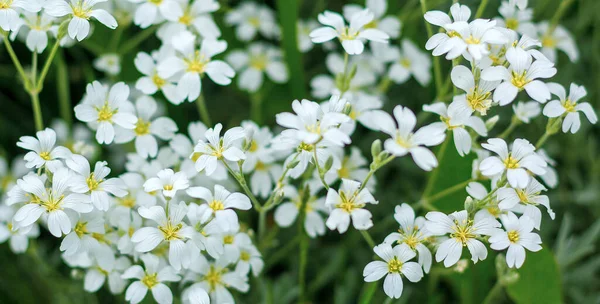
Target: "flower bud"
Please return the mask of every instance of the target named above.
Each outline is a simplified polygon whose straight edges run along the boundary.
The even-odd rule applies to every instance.
[[[492,130],[499,120],[499,116],[497,115],[494,116],[488,119],[485,123],[485,125],[488,131]]]
[[[562,117],[557,117],[555,118],[549,118],[546,128],[546,132],[550,135],[555,134],[561,129],[562,123]]]

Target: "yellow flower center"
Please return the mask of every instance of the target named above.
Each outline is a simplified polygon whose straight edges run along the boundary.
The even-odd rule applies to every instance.
[[[71,4],[72,9],[74,17],[78,17],[84,19],[89,20],[90,16],[91,11],[92,12],[91,8],[83,6],[83,1],[79,0],[76,5]]]
[[[97,180],[94,175],[92,172],[86,180],[87,185],[91,192],[92,191],[97,190],[102,180]]]
[[[108,122],[112,122],[112,116],[118,112],[118,110],[114,110],[110,108],[108,102],[105,102],[103,106],[100,108],[96,108],[97,113],[98,111],[98,117],[97,121],[100,122],[104,122],[104,121]]]
[[[482,93],[478,91],[478,87],[475,87],[471,93],[467,94],[466,98],[469,106],[472,110],[477,111],[482,115],[486,115],[488,109],[491,107],[492,101],[490,98],[491,92]]]
[[[12,231],[13,227],[13,226],[12,222],[8,222],[6,225],[8,230],[11,231]]]
[[[258,55],[254,56],[253,55],[250,59],[249,66],[260,71],[261,71],[265,70],[268,64],[268,59],[265,55],[261,54]]]
[[[341,209],[346,212],[349,213],[356,209],[360,209],[360,208],[364,207],[364,204],[356,204],[354,201],[356,197],[356,193],[354,194],[349,198],[347,197],[346,193],[345,193],[341,191],[340,192],[339,194],[342,201],[342,202],[336,205],[335,207]]]
[[[393,257],[388,263],[388,272],[391,273],[399,273],[403,265],[403,263],[396,258],[398,257]]]
[[[487,208],[487,210],[490,214],[496,218],[498,218],[502,212],[497,206],[495,206]]]
[[[214,211],[224,210],[224,205],[222,201],[214,200],[209,203],[209,207]]]
[[[159,74],[154,74],[154,77],[153,75],[152,80],[156,87],[160,89],[161,88],[166,84],[166,80],[165,80],[158,75]]]
[[[107,244],[111,244],[110,239],[109,241],[106,237],[106,235],[99,233],[92,233],[91,236],[99,242],[102,243]]]
[[[80,239],[84,234],[85,234],[88,232],[87,227],[87,223],[83,222],[78,222],[75,227],[74,230],[74,231]]]
[[[139,118],[138,117],[138,121],[137,121],[135,126],[134,131],[137,136],[141,136],[145,135],[150,134],[150,127],[151,123],[148,121],[144,121],[143,119]]]
[[[184,24],[182,25],[190,26],[193,22],[193,17],[188,13],[190,12],[187,12],[179,18],[179,23]]]
[[[251,257],[250,253],[246,252],[247,251],[242,251],[240,254],[240,260],[247,262],[249,261]]]
[[[248,18],[248,23],[249,23],[254,27],[259,27],[261,23],[261,21],[259,17],[253,16]]]
[[[448,130],[452,130],[460,126],[457,126],[451,125],[449,117],[441,116],[440,115],[440,120],[447,126]]]
[[[13,0],[4,0],[0,1],[0,9],[7,9],[11,7]]]
[[[311,152],[313,149],[314,148],[313,145],[307,144],[303,142],[298,146],[298,151],[304,151]]]
[[[262,162],[261,161],[257,161],[255,168],[255,171],[266,171],[268,168],[268,166]]]
[[[206,64],[211,60],[208,58],[206,58],[204,54],[200,53],[200,51],[196,51],[194,55],[191,59],[186,59],[185,61],[187,64],[187,71],[190,72],[194,73],[203,74],[205,70],[206,66]]]
[[[471,35],[472,36],[470,36],[464,41],[468,44],[479,44],[481,42],[480,39],[476,38]]]
[[[342,166],[337,172],[339,177],[342,178],[349,178],[350,176],[350,171],[348,167]]]
[[[575,108],[577,104],[576,102],[573,102],[569,99],[566,100],[562,103],[564,104],[562,104],[566,111],[567,112],[576,112],[576,110]]]
[[[51,157],[50,152],[48,152],[44,151],[44,152],[39,153],[39,155],[43,160],[47,161],[51,159]]]
[[[132,208],[134,207],[136,203],[136,199],[128,195],[122,198],[118,199],[119,206],[120,205],[128,208]]]
[[[345,27],[340,35],[339,39],[343,41],[346,40],[353,40],[357,38],[360,32],[358,31],[350,30],[350,28],[346,27]]]
[[[207,274],[205,275],[204,280],[209,284],[211,293],[214,289],[215,291],[217,286],[221,284],[222,278],[222,272],[226,270],[217,270],[214,266],[210,266],[210,268]]]
[[[141,280],[141,281],[148,289],[152,289],[153,287],[159,283],[157,277],[157,273],[152,273],[154,274],[146,274]]]
[[[515,30],[517,29],[519,25],[519,21],[517,19],[513,18],[507,18],[506,21],[506,27],[510,29]]]
[[[448,31],[446,34],[451,38],[455,37],[462,38],[462,37],[458,32],[454,31]]]
[[[509,154],[507,158],[503,161],[504,164],[507,169],[514,169],[519,168],[519,164],[518,160],[514,158]]]
[[[183,224],[173,225],[172,224],[169,220],[165,226],[159,226],[158,228],[163,234],[165,240],[168,241],[174,240],[176,239],[180,239],[180,236],[178,234],[179,230],[181,230]]]
[[[516,190],[516,192],[520,201],[523,203],[528,203],[529,201],[528,196],[524,190]]]
[[[367,24],[362,27],[365,29],[376,29],[378,25],[378,21],[374,19],[375,20],[373,20]]]
[[[234,240],[234,236],[232,235],[226,235],[225,237],[224,235],[223,242],[225,244],[233,244]]]
[[[163,190],[168,191],[174,190],[173,189],[173,185],[167,184],[169,185],[164,185],[163,188]]]
[[[514,230],[513,230],[507,233],[508,238],[511,243],[516,243],[518,242],[520,237],[518,232]]]
[[[402,147],[407,149],[411,147],[410,138],[411,137],[405,139],[404,137],[400,135],[399,130],[395,139],[395,142]]]
[[[254,140],[252,140],[250,144],[250,147],[248,149],[249,152],[253,152],[257,151],[259,147],[258,143]]]
[[[523,71],[523,72],[519,74],[514,71],[512,71],[511,74],[512,75],[511,79],[511,83],[520,90],[522,90],[524,87],[526,85],[531,81],[526,78],[526,71]]]
[[[555,39],[551,36],[543,36],[541,40],[542,46],[544,47],[553,48],[555,47],[557,43],[556,39]]]
[[[156,5],[160,5],[163,1],[164,0],[148,0],[148,2],[149,2]]]
[[[411,61],[409,59],[405,58],[404,58],[402,59],[401,59],[399,63],[400,63],[400,65],[406,68],[410,68],[411,66]]]
[[[61,205],[63,198],[64,200],[64,195],[60,195],[59,197],[55,197],[51,189],[47,189],[47,196],[45,193],[44,197],[38,198],[32,195],[32,199],[31,203],[37,203],[41,205],[46,208],[47,211],[50,212],[58,210],[62,210]]]
[[[468,240],[477,237],[474,233],[472,225],[474,225],[473,224],[472,220],[467,220],[466,223],[460,223],[456,220],[454,221],[455,225],[451,228],[455,231],[450,235],[453,239],[454,238],[463,244],[463,246],[466,246]]]

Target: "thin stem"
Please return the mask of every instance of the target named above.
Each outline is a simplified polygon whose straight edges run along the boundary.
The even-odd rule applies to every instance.
[[[453,186],[447,188],[435,194],[425,198],[422,200],[429,202],[435,201],[452,194],[463,189],[471,182],[475,181],[475,179],[469,179],[469,180],[459,183]]]
[[[42,115],[40,103],[39,98],[39,96],[37,92],[30,92],[31,99],[32,101],[32,105],[34,114],[34,118],[36,130],[40,131],[44,128]]]
[[[70,95],[69,80],[69,76],[63,53],[62,52],[57,54],[56,68],[57,80],[58,84],[57,87],[58,91],[59,107],[61,117],[69,127],[69,130],[72,125],[72,111]]]
[[[4,44],[12,60],[14,65],[22,79],[25,87],[28,91],[29,90],[30,84],[30,80],[23,68],[10,43],[9,37],[5,33],[4,38]]]
[[[267,210],[263,209],[261,209],[259,213],[258,233],[258,237],[259,243],[260,244],[264,237],[264,236],[266,229],[266,214]]]
[[[234,177],[247,196],[249,197],[253,204],[255,209],[260,212],[262,207],[260,203],[256,197],[254,195],[247,185],[247,183],[243,174],[243,172],[238,173],[233,170],[225,160],[221,159],[221,161],[224,165],[232,177]]]
[[[361,184],[360,188],[359,188],[358,192],[362,191],[366,186],[371,177],[373,176],[376,171],[394,159],[396,157],[392,155],[387,158],[380,163],[374,164],[372,164],[370,170],[365,178]]]
[[[212,126],[212,122],[206,104],[205,99],[202,93],[202,91],[196,101],[197,108],[201,118],[205,125],[210,126],[208,127]]]
[[[363,237],[367,243],[370,247],[371,249],[375,247],[376,245],[374,241],[370,235],[367,230],[360,230],[360,232]]]
[[[488,0],[481,0],[481,2],[476,12],[474,19],[476,19],[480,18],[483,14],[485,10],[488,3]]]
[[[389,90],[391,83],[392,83],[390,78],[386,76],[384,76],[381,80],[377,87],[377,89],[380,93],[384,94],[385,93]]]
[[[365,291],[364,291],[360,301],[360,304],[368,304],[372,303],[372,299],[377,289],[378,283],[379,282],[372,282],[368,283],[364,283],[367,284]]]
[[[32,70],[31,75],[32,83],[35,83],[36,81],[37,76],[38,60],[38,54],[35,50],[33,53],[32,51]]]
[[[318,174],[322,183],[326,190],[329,190],[329,186],[327,182],[325,181],[325,177],[324,177],[326,172],[323,172],[323,170],[320,165],[318,160],[317,145],[315,145],[317,144],[313,145],[313,150],[315,163],[316,169],[317,167]]]
[[[154,34],[158,28],[158,27],[159,26],[155,25],[151,27],[144,30],[140,32],[135,36],[133,37],[126,43],[121,47],[118,53],[121,55],[124,55],[136,49],[138,45],[145,41],[146,39],[150,38],[150,36]]]
[[[36,90],[41,91],[43,86],[43,84],[48,72],[51,65],[60,45],[60,41],[61,40],[57,39],[52,49],[50,54],[47,58],[42,71],[36,85]]]
[[[250,95],[251,111],[251,119],[258,124],[262,124],[262,96],[259,92],[255,92]]]
[[[299,250],[300,248],[299,261],[299,303],[306,303],[306,271],[308,251],[308,236],[304,229],[304,223],[306,216],[306,206],[309,195],[307,195],[304,190],[301,195],[301,199],[300,214],[298,222],[298,236],[300,237]]]
[[[288,173],[291,168],[287,166],[286,166],[282,174],[278,180],[276,184],[275,188],[270,195],[265,204],[263,207],[264,210],[268,210],[272,209],[276,205],[274,200],[275,196],[283,186],[283,182]],[[299,156],[299,153],[296,153],[292,160],[289,162],[291,163],[295,162]]]
[[[537,150],[538,149],[541,148],[541,147],[551,135],[551,134],[546,131],[543,135],[537,142],[535,146]]]
[[[514,131],[517,126],[521,124],[521,122],[516,115],[513,115],[511,119],[511,122],[507,129],[502,133],[498,137],[504,139]]]
[[[482,303],[487,304],[499,303],[503,294],[503,287],[499,280],[494,284],[494,285]]]
[[[441,91],[442,93],[442,85],[441,65],[440,60],[438,56],[434,56],[433,60],[434,62],[434,75],[436,90],[436,91],[439,96]],[[428,10],[427,5],[427,0],[420,0],[422,12],[423,16]],[[430,24],[426,21],[425,20],[425,24],[427,31],[429,37],[433,36],[433,30],[431,24]]]
[[[568,8],[574,1],[575,0],[562,0],[557,10],[551,20],[550,25],[545,35],[549,36],[553,33],[561,19],[564,14]]]
[[[422,197],[427,197],[431,192],[432,191],[440,171],[439,169],[445,154],[445,152],[450,141],[450,136],[447,136],[446,139],[441,146],[437,154],[438,164],[438,166],[433,170],[432,174],[428,180],[425,189],[424,189]]]

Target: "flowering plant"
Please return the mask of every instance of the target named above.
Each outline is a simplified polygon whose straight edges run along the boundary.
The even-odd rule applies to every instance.
[[[20,130],[13,150],[22,152],[9,168],[5,156],[0,157],[0,242],[7,242],[13,254],[23,254],[57,279],[50,284],[62,292],[79,280],[76,289],[130,302],[186,303],[329,302],[389,303],[394,299],[487,302],[501,302],[507,295],[518,304],[539,296],[540,302],[563,302],[560,272],[548,244],[553,244],[553,220],[568,224],[568,218],[555,194],[563,160],[557,144],[569,134],[585,134],[598,119],[581,79],[558,78],[564,68],[580,59],[576,40],[560,22],[574,0],[564,0],[548,22],[533,18],[534,6],[526,0],[502,0],[497,10],[483,0],[475,7],[452,1],[409,1],[401,7],[385,0],[366,0],[365,5],[347,4],[338,12],[327,4],[300,21],[298,0],[277,0],[275,8],[247,0],[235,5],[215,0],[0,0],[0,37],[17,77],[16,86],[30,97],[36,134]],[[589,247],[563,246],[570,227],[561,228],[554,250],[561,266],[579,263],[592,252],[600,230],[596,224],[582,240]],[[45,96],[47,83],[56,84],[60,119],[46,126],[55,107],[54,98]],[[479,287],[481,294],[469,299],[466,294]],[[72,269],[70,279],[56,269]],[[304,68],[303,62],[317,66],[315,71]],[[569,151],[578,159],[584,150]],[[567,259],[570,248],[579,255]],[[577,293],[563,296],[577,301]],[[426,35],[414,29],[425,26]]]

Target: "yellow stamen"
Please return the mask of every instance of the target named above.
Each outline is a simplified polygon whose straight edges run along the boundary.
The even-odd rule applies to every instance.
[[[149,289],[153,288],[153,287],[159,283],[157,277],[157,273],[153,273],[155,274],[147,274],[142,278],[141,282]]]

